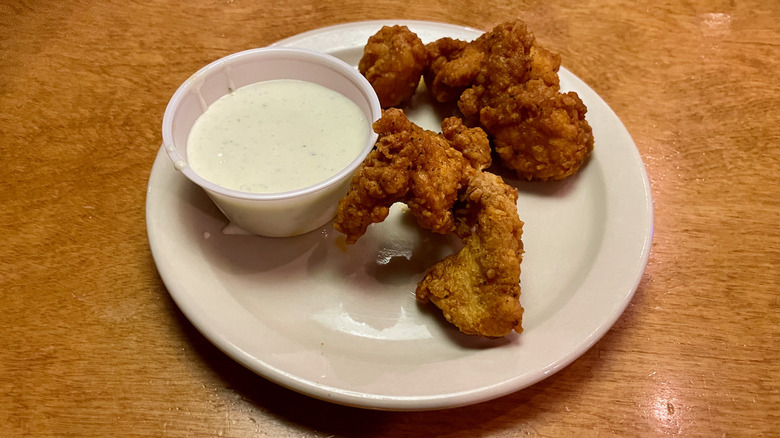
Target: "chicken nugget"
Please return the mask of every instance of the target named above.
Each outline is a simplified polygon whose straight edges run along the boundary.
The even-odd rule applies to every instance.
[[[458,224],[456,231],[465,245],[460,251],[447,257],[429,270],[416,289],[416,298],[422,303],[431,302],[441,310],[446,319],[460,329],[463,333],[493,338],[505,336],[512,331],[521,332],[523,309],[519,301],[521,291],[519,283],[523,250],[522,237],[523,222],[518,217],[516,204],[518,191],[507,184],[497,175],[487,172],[478,172],[473,174],[464,193],[460,197],[455,209]]]
[[[546,85],[541,80],[537,79],[508,89],[505,95],[493,99],[490,106],[485,106],[480,113],[480,124],[492,135],[496,152],[508,168],[513,169],[520,178],[531,180],[560,180],[576,173],[593,149],[594,142],[592,129],[585,119],[586,107],[575,92],[561,93]]]
[[[426,86],[432,97],[439,102],[455,102],[466,89],[471,86],[480,70],[485,53],[474,45],[468,42],[445,37],[430,43],[425,46],[427,54],[427,65],[423,74]]]
[[[457,120],[445,120],[447,131],[458,146],[468,153],[468,157],[448,141],[447,137],[421,128],[408,120],[401,109],[391,108],[384,111],[382,117],[372,125],[379,136],[375,149],[367,157],[358,169],[350,184],[349,193],[339,201],[334,228],[347,235],[347,243],[354,243],[364,234],[370,224],[383,221],[388,215],[390,206],[397,202],[405,202],[421,227],[442,234],[454,231],[455,225],[451,209],[463,184],[467,181],[471,173],[488,165],[483,159],[490,156],[490,146],[485,133],[479,128],[466,128]],[[466,139],[474,140],[474,144],[464,145]]]
[[[378,95],[382,108],[397,106],[409,100],[415,92],[418,86],[427,61],[425,47],[417,35],[405,26],[384,26],[375,34],[370,37],[364,49],[364,53],[358,64],[358,68],[371,84]]]

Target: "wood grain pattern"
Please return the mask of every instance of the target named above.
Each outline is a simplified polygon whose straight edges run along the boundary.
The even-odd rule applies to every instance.
[[[371,2],[365,0],[258,2],[244,0],[59,2],[6,0],[0,6],[0,258],[0,436],[271,436],[275,437],[386,436],[780,436],[780,303],[780,146],[780,3],[768,1],[516,1],[426,0]],[[439,21],[486,29],[510,17],[521,16],[544,44],[562,55],[563,64],[595,89],[617,113],[635,139],[650,175],[655,205],[655,236],[650,261],[634,300],[616,325],[598,344],[570,366],[529,389],[480,405],[427,413],[373,412],[331,405],[277,387],[231,361],[197,333],[172,302],[157,273],[146,238],[144,210],[146,184],[159,143],[162,114],[171,94],[194,70],[219,57],[319,27],[350,21],[393,18]]]

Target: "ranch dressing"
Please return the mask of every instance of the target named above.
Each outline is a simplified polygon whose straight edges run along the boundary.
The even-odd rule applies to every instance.
[[[318,183],[339,172],[359,155],[369,133],[369,126],[363,113],[354,102],[339,93],[314,83],[295,80],[273,80],[252,84],[239,88],[217,100],[197,119],[190,132],[187,144],[187,161],[194,171],[204,178],[220,186],[245,192],[274,193],[299,189]]]

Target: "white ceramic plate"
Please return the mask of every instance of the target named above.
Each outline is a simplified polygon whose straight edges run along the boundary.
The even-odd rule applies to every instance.
[[[278,239],[222,233],[228,223],[203,192],[175,171],[163,150],[157,155],[147,189],[147,229],[152,252],[163,282],[184,314],[210,341],[235,360],[271,381],[314,397],[346,405],[386,410],[418,410],[448,408],[489,400],[532,385],[568,365],[601,338],[623,312],[640,281],[649,254],[652,231],[652,200],[645,169],[632,139],[616,115],[594,91],[564,68],[560,72],[562,88],[577,91],[590,110],[586,113],[596,140],[594,155],[578,175],[560,183],[527,183],[510,180],[519,190],[518,212],[525,224],[523,237],[526,251],[521,276],[525,332],[495,341],[463,335],[443,320],[436,308],[417,304],[413,291],[427,268],[458,246],[456,241],[420,230],[401,207],[394,207],[387,221],[372,226],[356,245],[349,247],[331,225],[297,238]],[[445,36],[468,40],[476,38],[481,31],[438,23],[408,22],[359,22],[321,29],[281,41],[277,45],[323,50],[356,65],[367,38],[384,24],[405,24],[426,42]],[[437,129],[441,116],[423,95],[409,107],[410,118],[429,129]]]

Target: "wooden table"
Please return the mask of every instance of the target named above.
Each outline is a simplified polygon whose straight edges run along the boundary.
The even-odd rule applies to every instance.
[[[453,436],[780,436],[780,303],[780,31],[780,3],[769,1],[634,2],[625,0],[544,2],[316,1],[254,2],[246,0],[175,2],[156,0],[59,2],[7,0],[0,7],[0,310],[0,436],[25,436]],[[168,99],[181,82],[200,67],[228,53],[261,46],[318,27],[359,20],[397,18],[439,21],[485,29],[516,15],[526,21],[542,44],[562,54],[563,64],[596,90],[617,113],[636,141],[650,177],[655,208],[655,235],[649,263],[632,303],[610,332],[581,358],[548,379],[519,392],[482,404],[441,411],[408,413],[361,410],[325,403],[282,388],[239,366],[205,340],[176,307],[158,275],[147,240],[144,217],[146,185],[161,140],[160,123]]]

